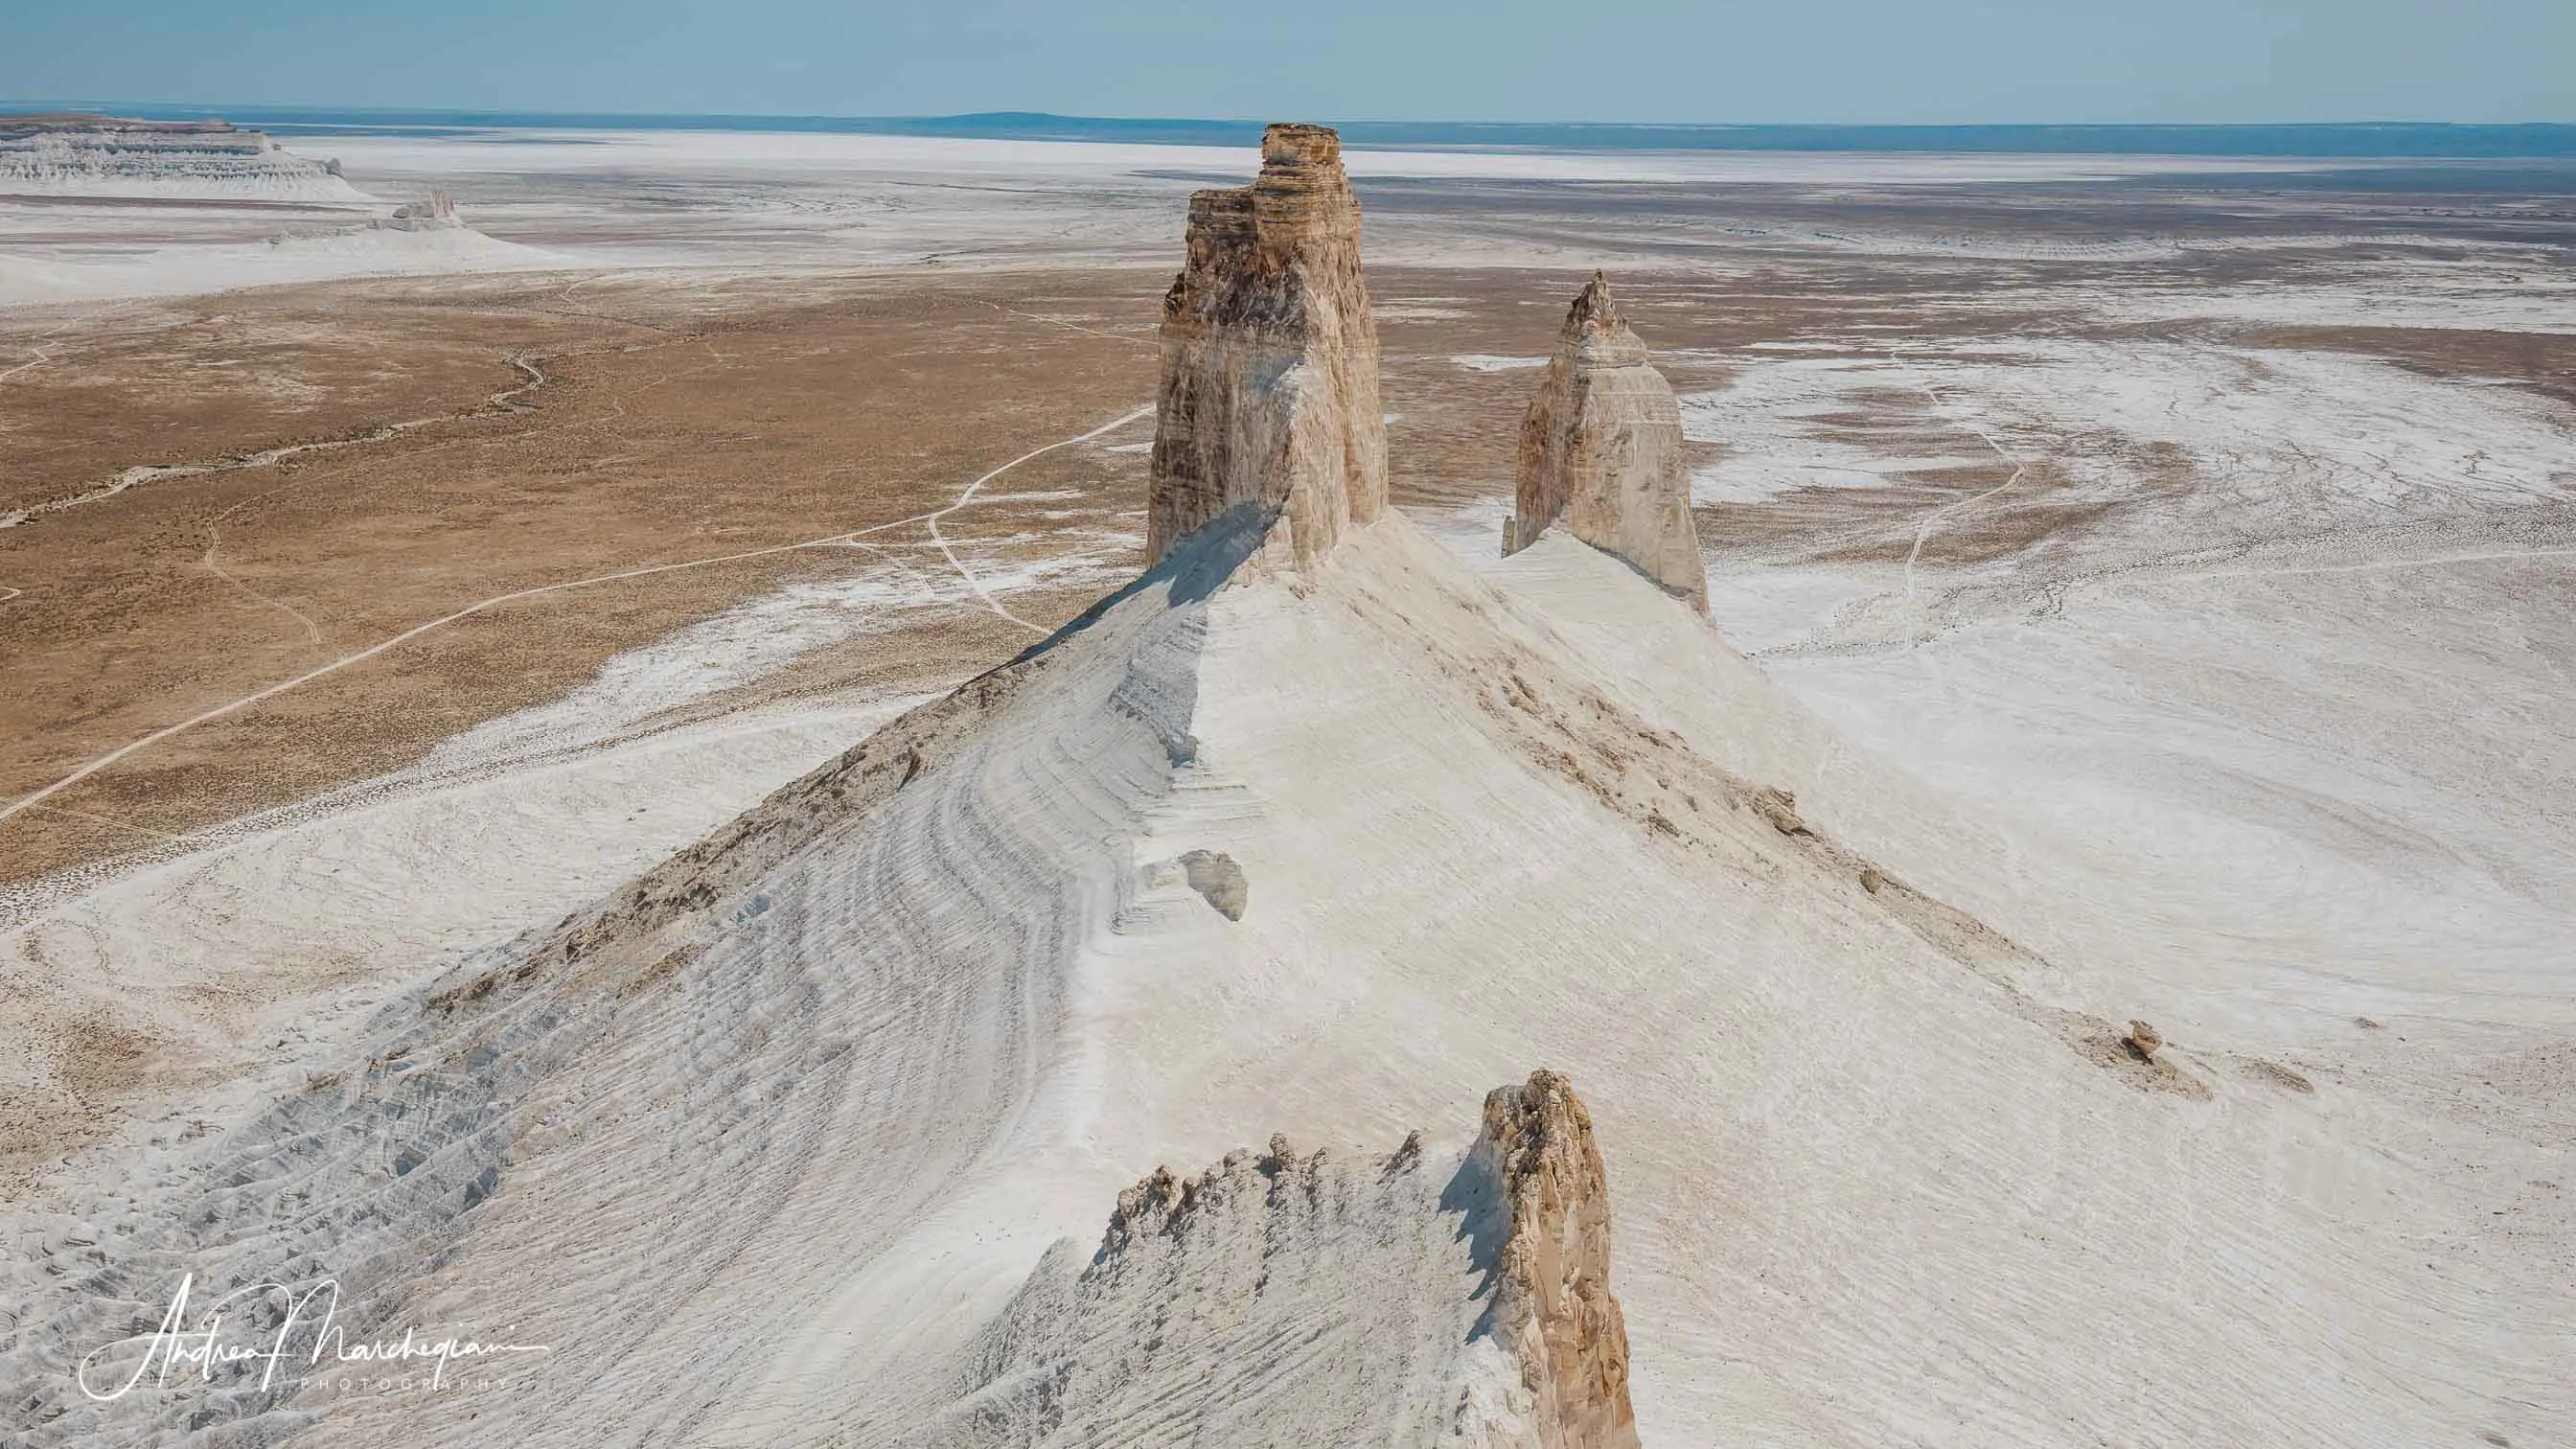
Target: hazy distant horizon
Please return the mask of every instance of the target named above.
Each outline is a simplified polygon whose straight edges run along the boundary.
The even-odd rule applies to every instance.
[[[2218,122],[1920,124],[1342,119],[1299,115],[1336,124],[1354,147],[2133,154],[2411,159],[2576,159],[2576,123],[2373,120],[2273,123]],[[1239,146],[1258,143],[1264,121],[1243,118],[1111,117],[1016,111],[880,116],[720,112],[523,111],[422,107],[346,107],[286,104],[204,104],[88,99],[0,99],[0,114],[64,110],[149,119],[219,118],[285,135],[371,131],[420,134],[539,129],[772,131]]]
[[[1822,0],[1798,7],[1704,0],[1596,0],[1574,11],[1548,0],[1311,0],[1294,8],[1213,10],[1186,0],[1134,0],[1108,8],[1013,0],[930,7],[862,0],[444,0],[437,6],[320,0],[134,0],[108,9],[32,0],[10,16],[11,46],[0,48],[0,95],[121,97],[194,107],[255,96],[283,105],[581,114],[943,117],[1011,110],[1100,117],[1234,115],[1557,124],[1581,116],[1647,125],[1742,120],[1791,125],[2286,125],[2394,117],[2485,124],[2576,122],[2576,6],[2557,0],[1998,0],[1934,7],[1903,0]]]

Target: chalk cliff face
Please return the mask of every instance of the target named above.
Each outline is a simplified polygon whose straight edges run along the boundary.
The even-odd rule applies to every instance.
[[[340,176],[334,165],[284,151],[263,133],[220,121],[156,122],[71,113],[0,116],[0,181],[9,190],[46,194],[234,197],[325,202],[361,202],[369,199]]]
[[[1262,172],[1252,187],[1196,192],[1187,219],[1187,262],[1163,301],[1162,368],[1148,525],[1148,561],[1160,561],[1176,541],[1234,507],[1251,505],[1275,517],[1277,543],[1302,567],[1320,559],[1349,528],[1377,517],[1385,497],[1385,439],[1378,378],[1378,346],[1359,257],[1360,213],[1341,164],[1337,133],[1317,125],[1271,125],[1264,138]]]
[[[1492,1321],[1497,1337],[1512,1349],[1534,1404],[1541,1449],[1637,1449],[1639,1442],[1628,1390],[1629,1353],[1621,1310],[1609,1287],[1609,1207],[1605,1171],[1586,1110],[1564,1076],[1541,1069],[1520,1086],[1498,1088],[1485,1099],[1483,1132],[1475,1150],[1499,1179],[1508,1231],[1499,1259]]]
[[[1575,537],[1625,559],[1651,579],[1706,612],[1706,579],[1692,523],[1677,404],[1666,380],[1648,363],[1646,347],[1617,311],[1606,279],[1598,271],[1573,304],[1525,420],[1520,441],[1516,513],[1505,525],[1505,555],[1530,545],[1561,517]]]

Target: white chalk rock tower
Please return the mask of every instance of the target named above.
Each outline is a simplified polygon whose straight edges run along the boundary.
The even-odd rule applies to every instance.
[[[1617,311],[1605,276],[1597,271],[1573,304],[1524,422],[1520,441],[1515,515],[1505,523],[1505,556],[1531,545],[1561,517],[1576,538],[1617,556],[1705,614],[1706,578],[1693,525],[1677,404],[1667,380],[1649,363],[1646,347]]]
[[[1360,211],[1341,163],[1337,132],[1317,125],[1274,124],[1265,132],[1262,173],[1251,187],[1200,191],[1190,199],[1186,264],[1164,299],[1161,329],[1162,367],[1148,522],[1148,563],[1161,560],[1177,541],[1238,506],[1255,506],[1273,516],[1274,537],[1301,567],[1318,561],[1350,527],[1373,520],[1384,507],[1386,449],[1375,329],[1360,263]]]

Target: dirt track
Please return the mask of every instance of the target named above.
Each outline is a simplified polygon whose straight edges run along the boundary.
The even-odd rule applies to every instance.
[[[1144,422],[1084,447],[1065,444],[1151,398],[1158,269],[1013,274],[377,280],[24,317],[18,344],[56,358],[0,387],[0,488],[17,507],[92,490],[138,464],[204,464],[0,532],[1,799],[31,803],[0,822],[0,881],[89,861],[409,763],[442,737],[573,688],[613,655],[784,584],[886,565],[964,574],[1081,551],[1110,560],[1141,530]],[[1969,441],[1975,455],[1883,488],[1808,488],[1699,510],[1710,547],[1951,570],[2097,525],[2107,505],[2071,494],[2051,457],[2022,455],[1934,394],[1896,386],[1819,422],[1858,445]],[[1543,353],[1578,272],[1380,268],[1372,272],[1385,344],[1393,497],[1435,513],[1508,494],[1527,371],[1463,367],[1457,358]],[[1625,277],[1620,292],[1679,391],[1723,388],[1762,344],[1804,346],[1820,336],[2065,333],[2069,318],[1996,305],[1958,312],[1959,275],[1835,260],[1783,264],[1727,282],[1680,274]],[[758,692],[926,688],[1003,659],[1095,597],[1096,581],[993,592],[804,657]],[[2568,365],[2565,340],[2365,333],[2308,328],[2278,339],[2295,347],[2389,355],[2431,372],[2513,365],[2544,387]],[[226,461],[329,439],[361,439],[241,468]],[[1008,462],[1009,489],[961,499],[971,483]]]
[[[321,387],[291,422],[251,411],[211,436],[196,431],[196,397],[135,384],[122,408],[72,416],[20,393],[6,440],[7,476],[59,492],[66,455],[119,473],[158,438],[185,437],[212,470],[171,475],[0,534],[0,578],[23,595],[0,604],[12,683],[0,727],[14,742],[1,790],[19,801],[119,749],[170,733],[36,803],[0,829],[0,873],[27,875],[405,762],[454,729],[562,691],[611,654],[786,580],[848,571],[847,552],[813,547],[835,535],[930,543],[931,516],[994,466],[1125,414],[1150,392],[1150,351],[953,295],[900,293],[870,280],[726,297],[593,285],[578,323],[560,320],[561,280],[520,292],[468,282],[454,307],[373,306],[352,287],[222,298],[228,313],[342,319],[284,365],[296,373],[355,372],[346,387]],[[1025,460],[1013,480],[1077,494],[1047,522],[1056,530],[1115,528],[1135,457],[1080,449]],[[551,379],[508,410],[486,400],[515,390],[534,325],[581,329],[535,354]],[[286,438],[359,434],[367,441],[247,467],[220,467],[222,457],[276,447]],[[982,505],[947,525],[964,538],[1020,531],[1009,505]],[[1020,596],[1012,605],[1033,620],[1062,618],[1088,599]],[[971,625],[937,651],[1006,656]],[[388,413],[432,414],[443,401],[453,416],[382,437]],[[362,367],[347,356],[362,338],[387,361]],[[1020,279],[1003,300],[1045,293],[1044,279]],[[442,329],[408,347],[399,329],[434,322]],[[910,646],[886,639],[875,673]],[[179,421],[149,415],[165,397]]]

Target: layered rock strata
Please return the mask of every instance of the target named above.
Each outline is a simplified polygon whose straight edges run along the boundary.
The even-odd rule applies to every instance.
[[[1649,363],[1646,347],[1617,311],[1606,277],[1598,271],[1573,303],[1523,424],[1520,442],[1515,515],[1505,523],[1504,554],[1526,548],[1561,518],[1575,537],[1624,559],[1656,583],[1706,612],[1706,579],[1690,514],[1689,486],[1677,405],[1668,381]]]
[[[219,121],[156,122],[73,113],[0,116],[0,189],[79,195],[253,196],[281,200],[354,202],[368,199],[339,176],[336,164],[313,160],[281,149],[265,134]]]
[[[1639,1443],[1628,1388],[1629,1353],[1620,1306],[1610,1290],[1609,1204],[1603,1160],[1594,1141],[1588,1112],[1563,1075],[1541,1069],[1520,1086],[1499,1088],[1487,1096],[1477,1152],[1499,1183],[1508,1228],[1495,1270],[1497,1287],[1490,1318],[1496,1337],[1511,1349],[1534,1404],[1535,1425],[1541,1449],[1636,1449]]]
[[[1296,1150],[1283,1135],[1188,1178],[1160,1169],[1120,1195],[1097,1249],[1060,1243],[986,1339],[980,1369],[922,1439],[952,1449],[1012,1449],[1042,1443],[1382,1444],[1467,1449],[1636,1449],[1623,1322],[1607,1287],[1609,1203],[1586,1112],[1562,1076],[1544,1071],[1488,1097],[1481,1136],[1465,1151],[1431,1152],[1417,1132],[1387,1157]]]
[[[1360,210],[1341,164],[1337,133],[1319,125],[1272,125],[1264,136],[1262,173],[1249,188],[1198,191],[1189,204],[1186,264],[1163,300],[1161,377],[1148,523],[1148,561],[1159,561],[1178,540],[1238,506],[1259,509],[1274,522],[1274,540],[1302,567],[1320,560],[1349,528],[1377,517],[1385,498],[1385,436],[1379,389],[1377,340],[1360,262]]]

